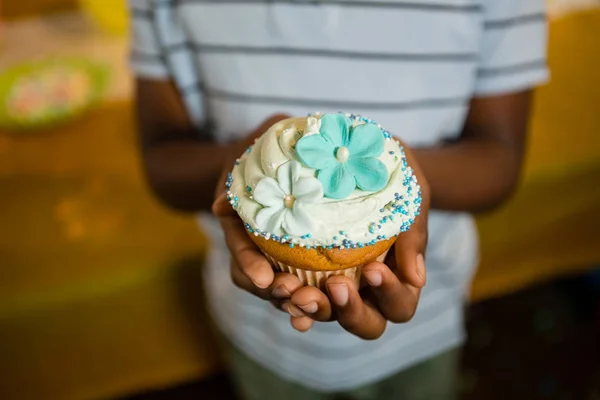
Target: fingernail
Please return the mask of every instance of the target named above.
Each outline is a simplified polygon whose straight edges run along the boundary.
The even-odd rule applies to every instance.
[[[318,310],[318,306],[316,302],[314,301],[306,305],[298,305],[298,307],[308,314],[313,314],[317,312]]]
[[[291,295],[289,291],[282,285],[280,285],[271,292],[272,296],[278,299],[289,298]]]
[[[305,316],[303,312],[297,307],[294,305],[289,303],[283,303],[282,307],[287,313],[294,317],[301,317]]]
[[[251,279],[254,285],[261,289],[266,289],[270,284],[271,283],[266,284],[257,282],[256,280]]]
[[[418,254],[416,259],[417,269],[417,274],[423,281],[425,278],[425,273],[426,275],[424,258],[422,254]]]
[[[380,272],[378,271],[372,270],[374,271],[368,271],[364,273],[365,278],[369,284],[370,286],[377,287],[381,285],[382,283],[382,276]]]
[[[339,306],[343,307],[347,304],[349,295],[348,290],[348,286],[345,284],[327,284],[328,289],[333,301]]]

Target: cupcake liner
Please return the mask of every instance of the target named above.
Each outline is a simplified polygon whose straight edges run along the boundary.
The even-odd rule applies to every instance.
[[[359,288],[361,279],[362,265],[339,270],[308,270],[294,267],[280,262],[267,254],[265,256],[276,272],[286,272],[297,276],[304,285],[314,286],[323,289],[325,282],[329,277],[338,275],[345,276],[353,280]],[[383,261],[387,254],[387,250],[377,258],[377,261]]]

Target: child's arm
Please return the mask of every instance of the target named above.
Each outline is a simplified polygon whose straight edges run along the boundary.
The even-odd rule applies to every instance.
[[[227,162],[233,163],[233,159],[241,154],[246,147],[251,144],[254,138],[284,116],[274,116],[268,119],[258,128],[244,139],[228,144],[218,144],[206,138],[211,135],[203,135],[190,122],[179,95],[171,82],[167,80],[158,80],[138,79],[136,94],[137,103],[136,108],[139,125],[140,142],[144,167],[150,187],[161,200],[171,207],[186,211],[209,210],[214,198],[214,193],[218,178]]]
[[[515,188],[518,180],[522,164],[528,118],[531,101],[531,90],[507,95],[484,98],[476,98],[471,101],[469,113],[464,130],[458,141],[439,147],[414,150],[415,155],[429,182],[431,189],[431,208],[447,210],[477,212],[491,209],[503,203]]]

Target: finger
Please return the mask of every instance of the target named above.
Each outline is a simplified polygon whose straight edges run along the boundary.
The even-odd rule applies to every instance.
[[[305,317],[306,317],[302,311],[288,300],[284,300],[281,304],[281,309],[286,312],[292,317],[298,318]]]
[[[211,210],[214,215],[220,218],[223,217],[229,217],[237,215],[235,211],[227,199],[225,191],[217,196],[214,202],[213,202]]]
[[[264,256],[248,236],[243,226],[241,221],[237,216],[220,218],[221,224],[225,233],[226,243],[233,259],[241,271],[252,281],[254,285],[261,289],[265,289],[272,284],[274,277],[274,273],[270,264]]]
[[[304,285],[297,276],[287,273],[279,272],[275,273],[275,277],[271,285],[266,289],[258,289],[258,293],[259,297],[264,298],[272,299],[280,301],[285,299],[289,300],[294,293]]]
[[[298,277],[288,273],[276,273],[272,283],[265,289],[258,288],[242,271],[236,261],[232,259],[230,267],[231,277],[234,284],[240,288],[265,300],[275,300],[277,303],[277,308],[280,308],[280,301],[285,300],[289,300],[292,294],[297,290],[302,287],[302,284]]]
[[[306,332],[311,328],[314,323],[314,321],[312,318],[304,316],[305,317],[292,317],[294,316],[290,317],[290,322],[293,328],[301,332]]]
[[[347,277],[341,276],[335,276],[328,279],[326,283],[327,291],[332,301],[332,305],[336,313],[337,319],[342,327],[349,332],[359,337],[368,340],[378,339],[384,332],[386,325],[386,321],[379,311],[373,307],[364,303],[361,298],[353,281]]]
[[[330,321],[332,312],[330,300],[322,291],[315,287],[311,286],[306,286],[295,291],[291,297],[291,302],[314,320],[323,321]]]
[[[425,176],[413,154],[405,144],[401,142],[407,151],[405,152],[408,164],[412,167],[415,175],[420,186],[422,197],[421,201],[420,214],[415,218],[414,222],[408,231],[400,234],[394,245],[394,251],[389,251],[388,256],[396,256],[396,263],[386,262],[389,267],[395,266],[398,268],[392,268],[401,281],[420,288],[424,286],[426,281],[424,258],[428,237],[428,213],[430,197],[429,194],[429,186]]]
[[[393,249],[389,252],[385,262],[394,272],[401,282],[406,283],[417,288],[422,288],[426,283],[426,272],[423,253],[424,255],[427,239],[427,229],[419,226],[413,226],[410,230],[399,236],[395,244]]]
[[[401,282],[398,278],[388,266],[380,262],[373,262],[363,267],[363,276],[375,298],[379,309],[384,317],[388,320],[395,323],[403,323],[411,320],[416,311],[420,294],[420,288],[413,286],[408,283]]]

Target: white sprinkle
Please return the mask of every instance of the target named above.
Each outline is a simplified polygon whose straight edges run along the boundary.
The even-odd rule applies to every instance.
[[[381,124],[377,124],[377,126],[380,130],[382,127],[382,125]]]
[[[230,203],[231,204],[233,205],[235,202],[234,200],[231,200]]]
[[[340,244],[339,249],[343,250],[345,248],[342,244],[341,246]]]
[[[320,116],[321,114],[321,112],[317,111],[315,113],[316,116]]]
[[[345,113],[345,116],[349,118],[351,115],[351,113]]]
[[[265,237],[266,240],[269,240],[271,236],[270,232],[269,234],[268,232]]]
[[[272,162],[269,164],[270,168],[275,169],[277,165],[275,162]]]
[[[259,234],[259,233],[255,231],[254,234],[254,236],[258,236]]]
[[[299,245],[301,248],[305,247],[305,244],[304,243],[300,243]]]

